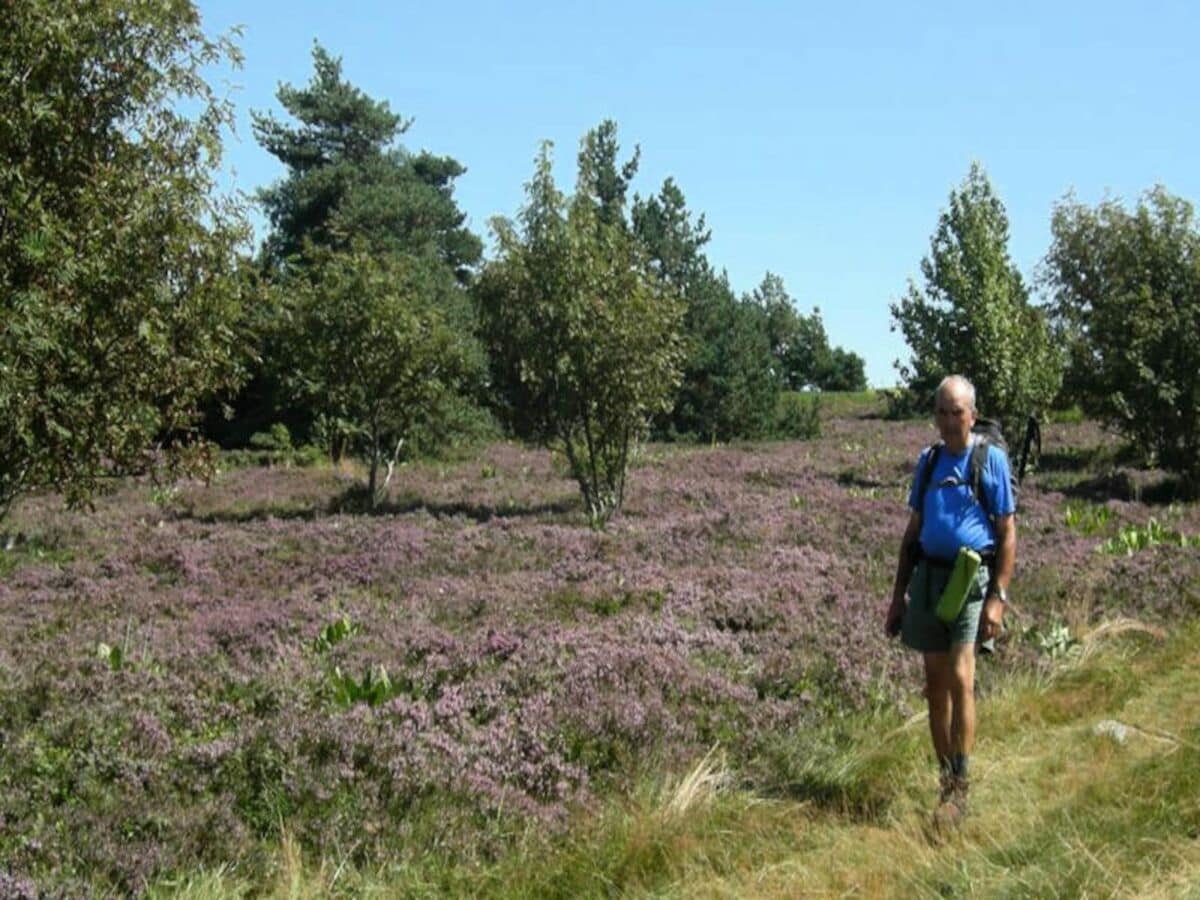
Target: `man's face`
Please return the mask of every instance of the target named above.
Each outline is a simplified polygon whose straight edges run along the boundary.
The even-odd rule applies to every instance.
[[[977,418],[972,410],[965,390],[957,389],[952,386],[938,393],[935,408],[935,424],[943,441],[952,448],[965,447],[969,439],[971,429]]]

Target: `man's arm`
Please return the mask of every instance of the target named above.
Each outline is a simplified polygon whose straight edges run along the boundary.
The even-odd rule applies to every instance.
[[[896,573],[894,582],[892,600],[885,618],[885,631],[888,636],[893,636],[898,633],[905,609],[905,596],[912,573],[917,561],[919,541],[922,518],[919,512],[911,511],[909,520],[901,542]]]
[[[996,571],[990,583],[988,595],[984,606],[980,637],[985,641],[999,636],[1008,590],[1015,567],[1016,545],[1016,533],[1015,516],[1010,514],[996,519],[994,523],[996,537],[995,558]]]

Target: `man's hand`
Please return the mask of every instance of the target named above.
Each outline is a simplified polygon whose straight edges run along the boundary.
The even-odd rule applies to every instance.
[[[980,639],[985,640],[990,640],[999,636],[1001,631],[1004,603],[999,596],[991,595],[985,601],[980,629]]]
[[[894,599],[889,608],[885,620],[885,634],[889,637],[894,637],[899,634],[902,626],[902,622],[905,610],[905,605],[903,599],[898,600]]]

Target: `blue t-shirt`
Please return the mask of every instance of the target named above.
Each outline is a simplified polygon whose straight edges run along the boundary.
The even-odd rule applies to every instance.
[[[918,460],[909,498],[909,508],[922,513],[920,540],[922,549],[927,555],[949,561],[956,557],[960,547],[966,546],[980,552],[993,551],[995,544],[995,532],[988,514],[974,496],[969,483],[970,456],[974,445],[956,455],[943,446],[929,480],[923,509],[919,509],[918,490],[930,447],[925,449]],[[1004,451],[989,443],[987,460],[982,472],[982,488],[993,516],[1003,516],[1015,513],[1015,499],[1011,487],[1009,461]]]

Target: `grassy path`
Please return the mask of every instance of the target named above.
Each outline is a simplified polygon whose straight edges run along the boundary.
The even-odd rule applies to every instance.
[[[981,704],[981,731],[976,753],[971,817],[959,833],[941,839],[928,826],[934,784],[926,757],[923,721],[888,737],[862,769],[896,795],[885,813],[867,821],[819,810],[794,810],[794,826],[774,833],[778,857],[752,867],[736,864],[719,873],[697,867],[670,884],[643,893],[663,897],[1200,897],[1200,651],[1196,650],[1200,629],[1193,624],[1163,643],[1145,637],[1097,635],[1080,656],[1043,681],[1012,684]],[[1125,725],[1123,742],[1096,730],[1106,720]]]

